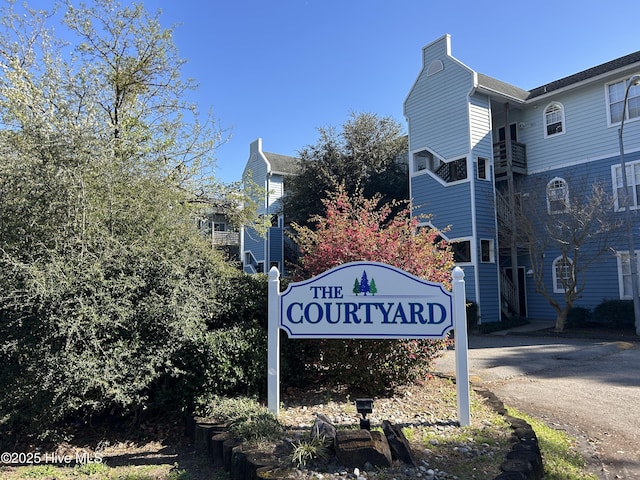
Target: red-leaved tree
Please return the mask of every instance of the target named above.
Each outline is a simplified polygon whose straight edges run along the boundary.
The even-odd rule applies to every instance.
[[[410,206],[394,215],[391,204],[382,204],[380,197],[364,198],[361,193],[350,197],[341,188],[324,200],[326,215],[312,217],[312,228],[293,224],[301,254],[300,264],[296,274],[296,280],[309,278],[336,266],[353,261],[374,261],[389,264],[426,280],[443,284],[448,289],[454,262],[450,246],[442,240],[441,231],[434,228],[419,228],[419,218],[411,216]],[[378,393],[419,380],[426,375],[433,360],[442,353],[448,342],[443,340],[318,340],[313,348],[305,347],[305,366],[319,378],[344,384],[368,394]]]
[[[442,239],[440,230],[433,228],[419,228],[419,217],[411,216],[410,206],[392,217],[392,206],[388,204],[381,204],[381,196],[368,199],[359,194],[350,198],[341,188],[323,201],[326,209],[326,216],[312,216],[313,228],[303,227],[293,224],[301,254],[300,266],[295,275],[301,279],[314,276],[338,265],[353,261],[374,261],[388,264],[404,270],[423,279],[443,284],[449,288],[452,270],[454,266],[452,250]]]

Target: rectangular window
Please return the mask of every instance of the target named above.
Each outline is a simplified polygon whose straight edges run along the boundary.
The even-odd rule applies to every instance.
[[[632,299],[632,282],[630,258],[628,252],[619,252],[619,262],[618,267],[620,290],[620,299]],[[636,250],[636,261],[640,260],[640,256]],[[639,264],[636,268],[640,267],[640,261]],[[640,270],[636,270],[637,273]]]
[[[483,263],[495,263],[494,248],[494,241],[489,239],[480,239],[481,261]]]
[[[429,152],[425,151],[421,151],[413,155],[414,161],[414,171],[417,172],[424,170],[426,170],[428,166],[428,162],[432,156]]]
[[[627,107],[626,112],[623,112],[624,95],[628,84],[628,79],[607,86],[607,91],[610,120],[611,124],[621,123],[623,117],[628,120],[640,117],[640,85],[632,86],[629,90],[627,101]]]
[[[469,240],[464,241],[452,241],[451,245],[454,255],[454,259],[455,263],[471,263],[471,245]]]
[[[626,173],[629,197],[627,198],[624,191],[621,165],[616,165],[612,167],[613,171],[612,179],[613,187],[615,194],[615,207],[616,211],[624,210],[627,204],[627,199],[631,210],[637,209],[640,204],[640,162],[626,163]]]
[[[488,158],[478,157],[477,172],[477,177],[478,179],[487,180],[489,179],[489,162]]]

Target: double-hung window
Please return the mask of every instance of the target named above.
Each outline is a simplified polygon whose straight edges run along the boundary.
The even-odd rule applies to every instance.
[[[623,111],[624,105],[624,97],[626,89],[628,85],[628,78],[622,81],[608,85],[607,90],[610,124],[616,124],[621,122],[624,116],[625,120],[629,120],[640,117],[640,85],[636,85],[629,88],[629,90],[626,107],[626,111]]]
[[[615,165],[612,167],[613,187],[615,194],[615,207],[616,211],[624,210],[628,202],[631,210],[639,208],[640,202],[640,162],[631,162],[626,164],[626,172],[628,191],[628,198],[626,197],[623,184],[622,170],[621,165]]]
[[[619,252],[618,256],[619,262],[618,268],[620,288],[620,299],[632,299],[632,281],[630,257],[628,252]],[[636,250],[636,261],[638,261],[638,253]],[[635,268],[639,268],[637,264]]]

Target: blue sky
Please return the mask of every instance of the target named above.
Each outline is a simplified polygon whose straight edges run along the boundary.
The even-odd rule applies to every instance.
[[[222,128],[230,129],[231,139],[217,150],[217,176],[224,182],[239,180],[248,157],[250,142],[261,136],[265,151],[295,156],[304,146],[317,143],[317,127],[342,125],[351,112],[370,112],[394,118],[406,127],[402,105],[420,70],[422,47],[445,34],[451,34],[452,54],[474,70],[526,89],[530,89],[640,49],[640,3],[636,0],[558,0],[551,2],[520,0],[502,1],[366,0],[147,0],[143,4],[151,11],[162,9],[162,26],[177,24],[174,40],[182,57],[188,60],[183,75],[196,79],[201,86],[193,99],[203,112],[212,109]]]

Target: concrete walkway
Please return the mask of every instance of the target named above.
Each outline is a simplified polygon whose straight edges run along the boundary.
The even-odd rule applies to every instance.
[[[529,320],[529,324],[525,325],[511,328],[490,333],[493,335],[508,335],[514,333],[521,333],[523,334],[545,330],[546,330],[555,326],[555,321]]]

